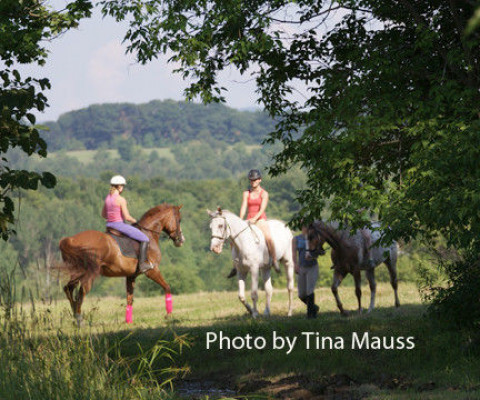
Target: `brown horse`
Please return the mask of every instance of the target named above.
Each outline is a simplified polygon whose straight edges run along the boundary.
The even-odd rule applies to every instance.
[[[99,231],[89,230],[61,239],[59,246],[64,263],[60,268],[70,273],[70,280],[64,288],[66,295],[70,302],[75,317],[80,326],[82,320],[81,307],[85,295],[90,291],[94,279],[99,275],[110,277],[126,277],[127,305],[127,310],[132,308],[135,279],[140,273],[137,269],[138,259],[123,256],[117,243],[110,235]],[[154,267],[145,272],[146,276],[160,285],[164,290],[166,294],[170,294],[170,287],[164,279],[158,267],[161,260],[161,254],[158,242],[161,232],[167,233],[177,247],[182,246],[184,239],[180,225],[181,219],[180,210],[181,206],[174,206],[167,204],[163,204],[148,210],[135,225],[149,237],[150,241],[148,252],[148,259]],[[80,286],[75,297],[73,292],[79,283]]]
[[[331,253],[332,267],[334,271],[331,289],[339,309],[342,315],[347,315],[340,300],[338,293],[338,287],[347,274],[351,273],[354,278],[356,295],[358,303],[358,309],[361,313],[361,271],[364,270],[370,286],[371,298],[368,312],[372,311],[375,303],[376,287],[374,268],[383,262],[387,266],[390,276],[391,284],[394,290],[395,302],[397,308],[400,304],[397,291],[398,287],[396,266],[398,254],[398,247],[395,241],[388,247],[384,247],[379,244],[382,233],[378,229],[380,225],[376,223],[371,224],[373,230],[366,228],[358,230],[351,235],[348,229],[340,230],[337,222],[326,223],[322,221],[316,221],[309,226],[308,237],[310,252],[310,256],[324,255],[323,243],[327,242],[332,248]]]

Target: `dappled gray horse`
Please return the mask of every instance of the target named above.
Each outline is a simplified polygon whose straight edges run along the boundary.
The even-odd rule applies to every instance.
[[[262,232],[254,225],[249,224],[228,210],[219,209],[215,212],[207,211],[210,217],[211,241],[210,250],[218,254],[222,252],[224,241],[229,240],[232,245],[232,253],[237,274],[239,287],[238,298],[255,319],[258,315],[257,307],[258,293],[258,282],[259,272],[262,273],[266,295],[266,305],[264,315],[270,315],[270,306],[272,294],[272,287],[270,274],[269,253]],[[270,229],[275,246],[277,259],[284,265],[287,275],[287,286],[289,298],[288,311],[288,316],[292,315],[293,300],[294,270],[292,255],[292,240],[293,236],[290,230],[282,221],[274,220],[268,220]],[[251,295],[253,306],[249,305],[245,297],[245,280],[249,271],[251,275]]]
[[[379,228],[380,224],[376,223],[371,224],[372,229],[357,230],[352,236],[349,230],[339,230],[339,224],[335,222],[327,223],[320,221],[316,221],[309,226],[308,238],[310,251],[322,255],[326,253],[322,246],[326,241],[331,247],[331,257],[333,264],[332,268],[334,271],[331,289],[335,297],[338,308],[343,315],[347,314],[343,307],[338,294],[338,287],[348,272],[353,275],[355,283],[355,291],[358,302],[359,312],[361,312],[361,271],[365,270],[371,292],[371,299],[368,312],[372,311],[375,303],[376,285],[373,269],[383,262],[387,266],[390,276],[391,284],[394,290],[396,307],[400,306],[397,290],[398,286],[396,266],[398,254],[398,247],[395,241],[388,247],[382,247],[378,242],[382,235],[381,231],[374,228]]]

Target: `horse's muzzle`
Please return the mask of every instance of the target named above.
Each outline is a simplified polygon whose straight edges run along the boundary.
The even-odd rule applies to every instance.
[[[217,254],[220,254],[222,252],[223,246],[223,242],[220,242],[216,244],[213,244],[213,240],[210,247],[210,250]]]
[[[181,247],[184,243],[185,242],[185,238],[183,234],[182,233],[180,237],[175,239],[174,241],[174,245],[177,247]]]

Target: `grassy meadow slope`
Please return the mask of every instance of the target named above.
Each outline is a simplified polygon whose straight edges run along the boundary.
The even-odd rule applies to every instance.
[[[126,381],[131,383],[143,360],[153,360],[150,349],[155,349],[160,340],[171,340],[179,336],[189,342],[189,347],[183,347],[181,354],[173,354],[173,365],[163,353],[152,362],[151,372],[138,391],[146,399],[146,393],[154,393],[165,398],[211,398],[232,397],[245,399],[266,398],[319,399],[436,399],[479,398],[480,390],[478,347],[466,333],[443,326],[440,321],[427,317],[415,285],[405,283],[400,286],[401,308],[394,309],[391,287],[387,284],[379,284],[376,310],[370,314],[353,313],[347,318],[339,316],[329,288],[318,288],[316,293],[321,313],[316,320],[304,319],[305,306],[296,298],[294,317],[286,318],[287,294],[285,289],[276,289],[273,298],[272,317],[253,320],[245,313],[234,292],[199,293],[174,296],[174,314],[166,319],[163,297],[137,299],[134,306],[134,323],[128,327],[123,321],[125,300],[121,298],[87,298],[84,308],[85,324],[79,332],[75,327],[66,300],[37,306],[33,313],[30,305],[24,305],[25,323],[35,328],[30,345],[19,350],[23,352],[48,351],[52,338],[59,335],[72,341],[86,340],[91,343],[91,351],[109,359],[110,367],[119,373],[116,390]],[[415,348],[411,350],[350,350],[352,332],[382,337],[414,337]],[[218,344],[207,350],[206,339],[209,331],[219,335],[220,331],[232,339],[238,336],[265,337],[265,350],[220,349]],[[175,394],[159,393],[151,376],[160,377],[161,368],[187,367],[189,372],[174,381]],[[302,332],[313,332],[319,336],[340,337],[345,339],[345,349],[313,348],[307,349]],[[291,353],[273,347],[272,334],[299,338]],[[356,302],[353,289],[345,287],[339,291],[347,309],[354,310]],[[15,368],[16,360],[3,361],[3,367]],[[369,290],[363,287],[363,303],[368,304]],[[108,381],[97,390],[106,392],[110,390]],[[66,391],[63,398],[87,398],[80,395],[72,397]],[[72,373],[67,365],[59,376]],[[260,296],[260,310],[264,302],[263,292]],[[132,398],[126,389],[122,398]],[[55,357],[60,349],[55,349],[50,357]]]

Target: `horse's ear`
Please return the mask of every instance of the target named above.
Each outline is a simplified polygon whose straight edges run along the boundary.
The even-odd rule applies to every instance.
[[[209,210],[209,209],[206,210],[208,214],[212,219],[215,215],[215,213]]]
[[[180,210],[183,206],[183,204],[181,204],[178,206],[178,210]]]

